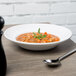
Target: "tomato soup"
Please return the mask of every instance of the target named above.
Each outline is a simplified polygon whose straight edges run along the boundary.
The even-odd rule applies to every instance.
[[[60,38],[54,35],[50,34],[49,34],[46,32],[42,33],[41,34],[40,29],[39,27],[38,32],[31,32],[22,34],[17,37],[16,40],[19,41],[33,43],[44,43],[55,42],[60,40]]]
[[[25,33],[20,35],[15,39],[18,41],[26,42],[33,43],[44,43],[55,42],[60,40],[60,38],[56,36],[51,34],[47,34],[47,32],[43,33],[39,33],[35,32],[34,33],[32,32],[28,32],[30,33]]]

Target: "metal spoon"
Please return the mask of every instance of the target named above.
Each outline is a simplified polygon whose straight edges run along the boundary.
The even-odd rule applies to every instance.
[[[53,60],[47,59],[48,60],[44,60],[44,64],[45,63],[50,66],[57,66],[61,64],[60,61],[64,59],[72,54],[76,52],[76,49],[75,49],[71,51],[58,58]]]

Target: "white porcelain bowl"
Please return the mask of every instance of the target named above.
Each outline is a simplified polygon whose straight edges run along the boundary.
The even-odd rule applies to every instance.
[[[34,51],[39,50],[45,50],[50,49],[55,47],[59,44],[67,40],[72,36],[72,32],[68,29],[64,27],[52,24],[24,24],[20,25],[17,25],[9,28],[4,32],[4,36],[9,40],[19,45],[20,47],[31,50],[36,50]],[[29,32],[37,32],[38,28],[42,29],[41,30],[41,32],[45,32],[58,36],[60,39],[61,40],[57,42],[43,43],[30,43],[24,42],[16,41],[16,37],[21,34]]]

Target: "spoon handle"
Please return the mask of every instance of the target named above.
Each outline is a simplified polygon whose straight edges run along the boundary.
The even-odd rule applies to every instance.
[[[71,51],[66,54],[65,54],[57,59],[59,60],[60,60],[60,61],[71,55],[76,52],[76,49],[75,49]]]

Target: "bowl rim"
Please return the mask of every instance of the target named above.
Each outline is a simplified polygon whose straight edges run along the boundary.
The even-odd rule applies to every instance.
[[[7,39],[13,42],[21,44],[34,45],[46,45],[53,44],[57,44],[65,41],[71,38],[72,36],[72,31],[69,29],[63,26],[61,26],[54,24],[49,24],[47,25],[52,25],[65,28],[65,29],[69,30],[70,34],[70,36],[63,40],[55,42],[43,43],[35,43],[23,42],[15,40],[9,39],[6,35],[6,31],[11,28],[14,27],[20,26],[23,25],[31,25],[29,24],[20,24],[18,25],[17,25],[10,27],[5,30],[4,35]],[[37,24],[39,24],[38,22]],[[41,24],[42,24],[42,23],[41,22]]]

